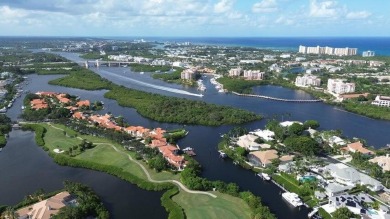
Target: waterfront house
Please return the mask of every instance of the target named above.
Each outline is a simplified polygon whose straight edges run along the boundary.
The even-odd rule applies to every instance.
[[[249,162],[255,166],[260,166],[265,167],[271,164],[272,164],[272,160],[274,160],[278,158],[277,151],[275,150],[267,150],[265,151],[258,151],[250,152],[248,156]]]
[[[359,152],[364,155],[372,155],[376,153],[363,147],[363,144],[359,141],[357,142],[352,143],[348,144],[345,148],[342,148],[346,151],[354,153]]]
[[[375,99],[371,104],[373,105],[385,107],[390,107],[390,96],[382,96],[378,95],[378,97],[377,95]]]
[[[54,96],[58,94],[54,92],[45,92],[42,91],[34,93],[40,96]]]
[[[249,133],[257,136],[261,138],[266,141],[270,141],[274,140],[275,133],[272,131],[266,129],[264,130],[259,129],[255,130],[251,132],[249,132]]]
[[[27,206],[16,211],[16,215],[17,214],[19,219],[25,219],[29,218],[38,219],[48,219],[53,217],[51,216],[58,214],[59,210],[64,207],[67,206],[72,199],[71,195],[67,192],[61,192],[52,197],[49,198],[34,204]]]
[[[328,184],[327,184],[325,188],[325,192],[328,197],[331,197],[336,196],[342,194],[349,190],[353,188],[353,186],[349,186],[340,184],[338,183],[333,182]]]
[[[374,158],[369,160],[370,162],[375,163],[376,163],[382,168],[383,172],[390,171],[390,156],[388,153],[386,156],[382,156],[374,157]]]
[[[78,101],[76,104],[76,106],[81,107],[83,106],[90,107],[90,101],[88,100],[81,100],[83,101]]]
[[[167,144],[166,140],[157,139],[153,139],[151,142],[150,147],[154,148],[159,147],[161,147],[167,145]]]
[[[280,162],[280,164],[284,164],[292,162],[295,156],[296,155],[284,155],[279,158]]]
[[[45,100],[41,99],[34,99],[30,101],[31,108],[35,110],[45,109],[48,108],[48,105]]]
[[[278,171],[281,172],[291,173],[292,172],[296,169],[296,166],[294,161],[290,162],[284,163],[281,163],[278,167]]]
[[[324,167],[325,172],[329,173],[334,179],[337,182],[344,185],[352,186],[361,185],[365,185],[371,190],[375,192],[382,190],[384,188],[382,184],[377,180],[367,175],[360,172],[353,168],[341,163],[337,163],[335,164],[330,164]]]
[[[279,124],[283,127],[288,127],[295,123],[297,123],[301,125],[303,125],[303,123],[298,121],[283,121],[285,122],[282,122]]]
[[[76,112],[71,116],[76,119],[82,120],[86,119],[86,118],[82,112]]]
[[[329,144],[332,148],[335,145],[342,146],[346,144],[346,142],[344,140],[337,136],[333,136],[329,138],[328,141]]]
[[[259,150],[261,149],[261,145],[260,144],[255,142],[255,141],[258,137],[252,134],[248,134],[246,135],[240,136],[237,142],[237,145],[246,149],[246,150],[253,151]]]

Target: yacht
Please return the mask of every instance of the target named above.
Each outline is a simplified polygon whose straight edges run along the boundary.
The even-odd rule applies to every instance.
[[[257,174],[257,175],[267,181],[268,181],[272,178],[266,173],[261,173]]]
[[[220,158],[224,158],[223,159],[227,157],[227,154],[225,153],[221,150],[217,152],[221,153],[220,154]]]
[[[286,192],[282,194],[282,197],[292,205],[295,207],[299,207],[299,206],[303,205],[303,203],[296,193]]]
[[[144,74],[144,72],[140,72],[140,74]]]

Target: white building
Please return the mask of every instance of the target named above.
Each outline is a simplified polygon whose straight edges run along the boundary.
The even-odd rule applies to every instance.
[[[357,48],[347,48],[349,47],[343,48],[336,48],[325,46],[327,47],[322,47],[318,46],[314,47],[308,47],[300,45],[299,48],[299,53],[308,54],[323,54],[330,55],[345,56],[349,56],[356,55],[357,53]]]
[[[229,76],[232,77],[239,77],[241,75],[242,69],[240,68],[236,68],[234,69],[230,69],[229,72]]]
[[[264,77],[265,72],[264,74],[264,72],[260,72],[260,70],[244,70],[244,77],[249,80],[262,80]]]
[[[286,59],[291,57],[291,54],[282,54],[281,53],[280,58]]]
[[[327,89],[328,91],[333,93],[338,94],[350,93],[355,92],[355,83],[347,83],[342,80],[344,79],[329,79],[327,85]]]
[[[373,51],[367,50],[369,51],[365,51],[362,53],[362,57],[371,57],[375,56],[375,52]]]
[[[377,180],[367,175],[360,172],[353,168],[341,163],[337,163],[335,164],[330,164],[324,167],[325,171],[326,172],[327,172],[333,177],[335,181],[343,185],[351,186],[353,187],[357,185],[365,185],[372,191],[376,192],[381,190],[384,188],[382,184]]]
[[[321,82],[321,79],[315,76],[311,75],[304,75],[302,76],[298,76],[295,81],[295,85],[300,87],[315,86],[320,86]]]
[[[307,59],[304,57],[297,57],[296,56],[295,61],[299,62],[304,61]]]
[[[238,142],[237,140],[237,145],[246,149],[250,151],[256,151],[261,149],[261,144],[255,142],[255,140],[259,137],[252,134],[248,134],[246,135],[240,136]]]
[[[185,67],[185,64],[181,62],[173,62],[172,65],[174,67],[181,67],[181,68]]]
[[[275,133],[272,131],[266,129],[264,130],[259,129],[255,130],[251,132],[248,133],[253,134],[261,138],[266,141],[270,141],[274,140]]]
[[[186,69],[182,71],[181,74],[181,79],[186,80],[191,80],[195,79],[196,70],[194,69]]]
[[[390,97],[388,96],[382,96],[378,95],[378,97],[377,95],[374,101],[372,101],[372,105],[387,107],[390,107]]]
[[[275,56],[271,55],[264,55],[263,60],[264,61],[276,61],[276,60]]]

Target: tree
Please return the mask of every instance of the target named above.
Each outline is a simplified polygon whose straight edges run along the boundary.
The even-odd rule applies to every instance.
[[[304,129],[310,129],[308,128],[314,129],[318,129],[316,128],[320,127],[320,125],[318,121],[314,120],[309,120],[305,121],[303,125],[304,127]]]
[[[247,152],[245,149],[246,148],[239,147],[235,149],[237,155],[241,156],[242,157],[246,156]]]
[[[347,219],[354,218],[357,216],[351,212],[347,207],[341,207],[343,208],[339,208],[332,214],[333,216],[333,218],[342,219]]]
[[[304,126],[298,123],[293,123],[288,129],[288,133],[291,137],[293,135],[297,136],[301,135],[304,130]]]
[[[286,138],[284,142],[283,143],[287,146],[285,147],[290,147],[295,151],[300,153],[306,156],[312,156],[317,153],[319,152],[319,146],[317,142],[313,139],[309,137],[305,136],[291,136],[287,138]]]
[[[157,155],[157,156],[153,158],[148,161],[149,166],[154,169],[158,172],[159,172],[166,169],[168,166],[168,164],[164,157],[161,154]]]

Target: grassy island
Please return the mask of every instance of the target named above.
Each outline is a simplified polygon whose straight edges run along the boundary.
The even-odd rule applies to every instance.
[[[252,88],[255,86],[257,86],[265,84],[263,81],[255,81],[240,79],[231,78],[227,77],[223,77],[216,80],[220,83],[223,84],[225,90],[226,89],[229,91],[231,91],[239,93],[252,93]]]
[[[145,92],[127,88],[122,86],[118,86],[87,69],[74,71],[65,77],[53,80],[49,82],[50,84],[76,88],[90,90],[106,89],[110,91],[105,94],[105,98],[115,99],[122,106],[135,108],[142,116],[161,122],[171,122],[185,124],[207,125],[214,126],[226,124],[240,124],[260,119],[260,116],[248,111],[237,109],[231,107],[221,106],[210,104],[200,101],[195,101],[182,98],[170,97]]]

